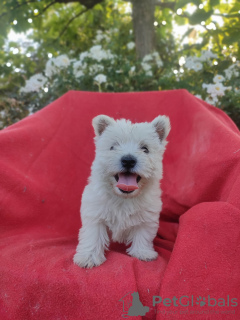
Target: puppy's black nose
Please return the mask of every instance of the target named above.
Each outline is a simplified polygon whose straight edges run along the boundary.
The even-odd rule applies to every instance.
[[[131,155],[125,155],[127,156],[123,156],[121,159],[122,166],[127,169],[130,169],[134,167],[137,161],[135,157]]]

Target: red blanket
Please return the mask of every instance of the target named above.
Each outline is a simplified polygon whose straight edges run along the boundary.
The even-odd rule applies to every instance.
[[[115,320],[127,317],[134,319],[240,319],[240,134],[234,123],[221,111],[201,101],[183,89],[165,92],[125,93],[120,94],[108,93],[70,92],[37,113],[0,132],[0,227],[0,320],[22,319]],[[127,118],[135,122],[150,121],[160,114],[169,115],[172,126],[164,159],[164,171],[162,183],[163,195],[163,207],[159,231],[154,243],[159,256],[156,261],[144,262],[128,256],[123,245],[113,243],[107,254],[107,261],[99,267],[90,270],[82,269],[72,263],[75,252],[80,221],[79,209],[82,191],[86,184],[94,154],[93,132],[91,119],[98,114],[106,114],[115,118]],[[139,293],[138,301],[149,310],[144,316],[129,315],[134,291]]]

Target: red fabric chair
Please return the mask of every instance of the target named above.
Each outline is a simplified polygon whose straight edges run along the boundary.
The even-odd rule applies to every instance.
[[[22,319],[112,320],[127,317],[127,310],[131,303],[128,293],[138,292],[140,300],[149,310],[145,316],[131,317],[135,319],[240,319],[240,141],[239,131],[232,121],[220,110],[205,103],[182,89],[164,92],[118,93],[69,92],[42,110],[5,129],[0,132],[0,227],[0,319],[7,320]],[[128,256],[123,245],[112,244],[105,263],[99,267],[87,270],[74,265],[72,260],[75,252],[80,224],[79,210],[82,191],[86,184],[94,154],[93,132],[91,119],[98,114],[106,114],[115,118],[127,118],[135,122],[150,121],[160,114],[169,115],[172,126],[164,159],[164,172],[162,181],[163,205],[159,231],[154,243],[159,256],[156,261],[144,262]],[[128,303],[122,304],[128,296]],[[153,306],[153,298],[158,303]]]

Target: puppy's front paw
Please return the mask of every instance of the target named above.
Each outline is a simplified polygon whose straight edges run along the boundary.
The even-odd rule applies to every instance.
[[[104,255],[100,257],[93,253],[87,254],[89,255],[84,255],[77,252],[74,256],[73,260],[75,264],[79,266],[79,267],[86,268],[90,268],[101,265],[102,263],[106,261],[106,259],[104,256]]]
[[[140,260],[147,261],[151,261],[157,259],[158,255],[158,253],[153,249],[144,249],[140,251],[133,250],[132,251],[130,247],[130,251],[129,249],[128,254],[139,259]]]

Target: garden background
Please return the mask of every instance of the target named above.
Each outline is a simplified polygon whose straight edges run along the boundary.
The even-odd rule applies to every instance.
[[[203,1],[175,0],[134,0],[130,1],[110,0],[43,0],[9,0],[0,2],[0,130],[42,108],[69,90],[78,90],[110,92],[165,90],[184,88],[194,95],[223,110],[240,126],[240,2],[236,0],[209,0]]]

